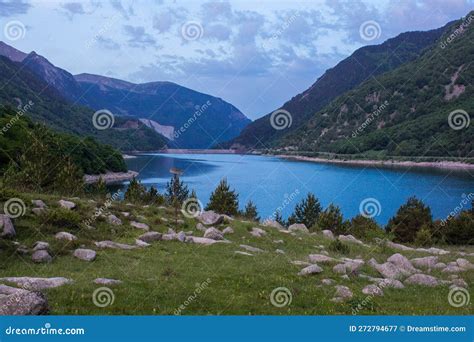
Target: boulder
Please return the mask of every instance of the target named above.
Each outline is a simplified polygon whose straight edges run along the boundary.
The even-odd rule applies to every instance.
[[[229,226],[230,227],[226,227],[222,232],[224,234],[233,234],[234,232],[233,228]]]
[[[186,233],[184,231],[180,231],[176,236],[176,239],[181,242],[185,242],[186,240]]]
[[[386,244],[388,247],[396,250],[405,251],[414,251],[414,248],[409,247],[401,244],[390,242],[392,241],[387,241]]]
[[[240,247],[241,248],[253,253],[256,253],[263,252],[265,251],[261,249],[256,247],[249,246],[247,245],[241,244]]]
[[[141,240],[137,239],[136,238],[135,243],[136,246],[144,248],[145,247],[149,247],[150,245],[150,244]]]
[[[0,316],[9,316],[16,315],[20,316],[31,315],[43,315],[48,313],[49,309],[46,297],[41,292],[34,292],[22,289],[11,287],[4,285],[0,285]]]
[[[74,282],[70,279],[62,277],[43,278],[31,277],[5,277],[0,279],[0,281],[11,283],[15,284],[15,285],[27,290],[36,291],[41,291],[47,289],[59,287],[64,285],[73,283]]]
[[[434,287],[440,285],[440,281],[436,278],[432,276],[423,274],[414,274],[409,277],[405,280],[405,284],[416,285],[426,286],[430,287]]]
[[[113,249],[130,250],[138,248],[138,246],[119,243],[112,241],[108,240],[104,240],[106,241],[95,242],[95,245],[100,248],[109,248]]]
[[[352,292],[348,287],[340,285],[336,285],[338,286],[335,286],[336,290],[336,293],[334,298],[332,299],[331,300],[335,302],[342,302],[350,299],[353,297],[353,293]]]
[[[410,261],[404,256],[401,254],[397,253],[390,256],[387,260],[387,262],[389,262],[393,264],[399,268],[407,272],[408,273],[416,273],[419,271],[418,270],[414,268]]]
[[[224,221],[224,217],[222,215],[218,214],[213,211],[202,211],[200,215],[197,216],[197,218],[202,224],[207,225],[217,225],[223,222]]]
[[[441,271],[444,273],[457,273],[466,271],[467,270],[458,266],[452,265],[448,265]]]
[[[60,232],[55,235],[56,240],[57,239],[60,240],[73,241],[77,240],[77,237],[74,235],[70,233],[66,232]]]
[[[151,231],[139,236],[138,239],[144,242],[149,243],[156,241],[158,241],[162,239],[162,234],[158,232]]]
[[[61,199],[58,202],[61,207],[65,209],[71,210],[75,208],[76,208],[76,204],[74,202]]]
[[[16,232],[14,228],[13,224],[9,216],[2,214],[0,214],[0,237],[3,238],[12,238],[16,236]]]
[[[44,250],[48,250],[49,248],[49,243],[42,241],[37,241],[33,246],[33,251]]]
[[[435,266],[438,262],[438,257],[436,256],[430,256],[426,257],[418,258],[411,259],[412,264],[416,266],[417,267],[430,269],[435,267]]]
[[[94,250],[88,249],[76,249],[73,254],[74,256],[75,257],[81,260],[87,261],[91,261],[95,260],[96,256],[96,252]]]
[[[219,242],[223,242],[225,241],[221,241],[207,238],[203,237],[195,237],[193,236],[188,238],[190,238],[190,240],[189,242],[193,243],[207,245],[211,245]]]
[[[253,256],[253,254],[247,252],[241,251],[235,251],[234,254],[242,255],[247,256]]]
[[[309,233],[309,231],[305,224],[300,223],[297,223],[293,224],[288,227],[288,231],[291,232],[296,232]]]
[[[105,278],[97,278],[93,281],[94,283],[95,284],[105,286],[112,286],[122,284],[122,281],[120,280]]]
[[[149,226],[147,224],[134,221],[132,221],[131,220],[130,225],[135,228],[140,229],[147,231],[149,230]]]
[[[376,269],[384,278],[393,279],[401,279],[409,275],[409,273],[399,268],[395,265],[389,262],[382,264],[375,263],[369,262],[369,265]]]
[[[321,282],[323,285],[327,285],[328,286],[333,284],[334,282],[334,280],[330,279],[322,279]]]
[[[474,267],[474,266],[471,262],[466,259],[460,258],[459,257],[456,261],[457,265],[462,268],[467,270],[469,269],[473,269]]]
[[[348,260],[341,264],[335,265],[332,270],[336,273],[341,274],[348,274],[357,273],[362,266],[363,266],[365,262],[363,260],[359,259],[356,259],[352,260]]]
[[[323,230],[322,233],[324,237],[331,240],[335,240],[335,238],[333,232],[329,230]]]
[[[267,219],[261,224],[266,227],[270,227],[275,228],[279,230],[284,230],[285,228],[278,222],[274,220]]]
[[[251,231],[250,232],[251,235],[255,237],[262,237],[266,235],[267,233],[262,229],[257,227],[253,227]]]
[[[338,238],[341,242],[345,242],[349,243],[356,244],[363,246],[366,246],[363,242],[355,238],[354,236],[350,235],[339,235]]]
[[[215,240],[222,240],[224,239],[223,234],[221,231],[213,227],[207,228],[204,234],[204,238]]]
[[[43,209],[47,207],[47,206],[44,201],[40,200],[32,200],[31,202],[35,207],[39,208],[43,208]]]
[[[51,256],[48,252],[47,250],[36,250],[38,251],[34,251],[32,255],[32,261],[36,263],[49,263],[52,261],[52,257]]]
[[[375,285],[367,285],[362,289],[362,293],[367,295],[378,296],[383,296],[383,291],[379,286]]]
[[[161,236],[161,240],[166,241],[170,241],[179,239],[178,238],[178,234],[173,232],[174,233],[170,233],[164,234]]]
[[[457,287],[468,288],[468,285],[466,281],[460,278],[456,278],[451,280],[451,284]]]
[[[394,279],[383,279],[381,280],[377,280],[378,286],[381,288],[386,288],[384,287],[390,288],[401,289],[405,288],[405,287],[401,281]]]
[[[311,265],[310,265],[302,269],[298,274],[298,275],[303,276],[315,274],[321,273],[323,270],[322,268],[315,264]]]
[[[116,226],[121,225],[122,225],[122,221],[116,216],[112,214],[111,214],[107,216],[107,221],[108,223]]]
[[[326,263],[337,262],[337,259],[321,254],[310,254],[308,258],[311,263]]]
[[[435,264],[433,268],[437,269],[441,269],[441,270],[447,267],[448,266],[444,263],[442,262],[438,262],[440,263]]]

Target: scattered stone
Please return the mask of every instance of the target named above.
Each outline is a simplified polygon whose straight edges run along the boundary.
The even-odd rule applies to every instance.
[[[343,263],[334,266],[333,269],[334,272],[340,274],[350,274],[357,273],[362,266],[363,266],[365,262],[363,260],[359,259],[349,259]]]
[[[96,278],[94,281],[95,284],[99,285],[108,286],[112,286],[122,284],[122,281],[120,280],[105,278]]]
[[[404,251],[414,251],[414,248],[409,247],[401,244],[390,242],[392,241],[386,241],[386,245],[390,248],[397,250]]]
[[[447,265],[445,263],[441,262],[440,262],[434,265],[435,270],[436,269],[443,269],[447,267]]]
[[[379,287],[382,288],[388,287],[389,288],[401,289],[405,288],[405,287],[401,281],[394,279],[383,279],[379,281],[377,281]]]
[[[136,246],[144,248],[145,247],[149,247],[150,245],[150,244],[139,239],[137,239],[136,238],[135,243]]]
[[[368,264],[377,270],[384,278],[393,279],[401,279],[404,277],[409,275],[409,273],[399,268],[395,265],[389,262],[387,262],[383,264],[379,264],[374,260],[376,259],[371,259]]]
[[[138,248],[136,247],[138,246],[119,243],[112,241],[108,240],[104,240],[106,241],[95,242],[95,245],[100,248],[109,248],[113,249],[130,250]]]
[[[322,279],[321,282],[323,285],[328,285],[328,286],[333,284],[334,282],[334,280],[330,279]]]
[[[77,240],[77,237],[74,235],[70,233],[66,232],[60,232],[55,235],[56,240],[57,239],[60,240],[73,241]]]
[[[41,292],[34,292],[7,286],[5,285],[0,285],[0,316],[9,316],[16,315],[20,316],[31,315],[43,315],[48,313],[49,309],[46,297]]]
[[[298,275],[303,276],[315,274],[321,273],[323,270],[322,268],[315,264],[312,264],[302,269],[298,274]]]
[[[61,199],[58,202],[61,207],[65,209],[71,210],[75,208],[76,208],[76,204],[74,202]]]
[[[32,255],[32,261],[36,263],[49,263],[52,261],[52,257],[51,256],[48,252],[47,250],[36,250]]]
[[[186,240],[186,234],[182,231],[180,231],[177,235],[176,237],[178,241],[183,242],[187,241]]]
[[[288,231],[291,232],[296,232],[309,233],[309,231],[305,224],[300,223],[297,223],[293,224],[288,227]]]
[[[229,223],[233,221],[234,221],[234,217],[233,219],[232,217],[225,214],[220,215],[222,216],[224,222]]]
[[[405,280],[405,284],[418,285],[433,287],[440,285],[440,283],[438,279],[432,276],[423,274],[414,274],[409,277]]]
[[[190,242],[200,244],[206,245],[210,245],[221,242],[225,242],[226,241],[221,241],[207,238],[203,237],[193,237],[195,236],[189,238],[192,239]]]
[[[1,214],[0,215],[0,237],[3,238],[12,238],[16,236],[16,232],[14,228],[13,224],[11,220],[7,215]]]
[[[88,249],[76,249],[73,254],[76,258],[86,261],[91,261],[95,260],[96,256],[96,252],[94,250]]]
[[[408,273],[416,273],[420,271],[415,268],[414,268],[410,261],[404,256],[401,254],[397,253],[390,256],[387,260],[387,262],[389,262],[393,264],[400,269],[404,270]]]
[[[221,231],[213,227],[207,228],[204,234],[204,238],[215,240],[222,240],[224,239],[223,234]]]
[[[130,213],[128,212],[121,212],[121,215],[127,218],[130,217]]]
[[[474,265],[469,261],[465,259],[461,258],[458,258],[456,261],[457,265],[462,268],[465,269],[474,269]]]
[[[432,254],[443,255],[449,254],[450,252],[445,250],[433,247],[432,247],[428,249],[422,248],[417,248],[416,251],[420,252],[424,252]]]
[[[234,254],[236,254],[248,256],[253,256],[253,254],[247,252],[241,251],[235,251]]]
[[[430,269],[435,267],[435,266],[438,262],[438,257],[436,256],[431,256],[427,257],[417,258],[411,259],[411,261],[415,266],[419,267],[426,268]]]
[[[16,254],[17,253],[21,255],[26,255],[30,252],[29,251],[27,247],[23,245],[19,245],[16,250]]]
[[[311,263],[326,263],[337,262],[337,259],[321,254],[310,254],[308,258]]]
[[[266,227],[270,227],[275,228],[279,230],[284,230],[285,228],[278,222],[274,220],[271,220],[267,219],[261,224]]]
[[[322,233],[324,237],[331,240],[335,240],[335,238],[333,232],[329,230],[323,230]]]
[[[463,279],[459,278],[456,278],[451,280],[451,284],[457,287],[468,288],[468,286],[467,282]]]
[[[121,225],[122,225],[122,221],[116,216],[112,214],[111,214],[107,216],[107,221],[108,223],[116,226]]]
[[[382,296],[384,295],[383,291],[379,286],[375,285],[367,285],[362,289],[362,293],[367,295],[378,296]]]
[[[46,209],[44,208],[33,208],[32,210],[33,214],[37,215],[35,216],[40,216],[44,214],[46,211]]]
[[[138,239],[144,242],[149,243],[156,241],[158,241],[162,239],[162,235],[161,233],[152,231],[153,232],[148,232],[144,234],[139,236]]]
[[[276,249],[275,252],[281,254],[285,254],[285,252],[284,251],[280,249]]]
[[[253,227],[251,231],[250,232],[251,235],[255,237],[262,237],[266,235],[266,232],[264,230],[257,227]]]
[[[206,227],[201,223],[197,223],[196,228],[198,230],[204,232],[206,231]]]
[[[222,233],[225,234],[233,234],[234,232],[233,228],[229,226],[230,227],[226,227],[223,231]]]
[[[130,225],[135,228],[140,229],[147,231],[149,230],[149,226],[147,224],[134,221],[132,221],[131,220]]]
[[[44,250],[48,250],[49,248],[49,243],[42,241],[37,241],[33,246],[33,251]]]
[[[363,246],[368,246],[361,241],[355,238],[354,236],[350,235],[339,235],[338,238],[341,242],[345,242],[349,243],[356,244]]]
[[[223,222],[224,218],[223,216],[218,214],[213,211],[202,211],[200,215],[196,217],[202,224],[207,225],[217,225]]]
[[[465,269],[458,266],[451,265],[447,265],[442,271],[444,273],[457,273],[466,271]]]
[[[335,286],[336,290],[335,298],[331,299],[334,302],[342,302],[346,300],[350,299],[353,297],[353,293],[352,292],[348,287],[340,285],[337,285]]]
[[[35,207],[39,208],[43,208],[43,209],[47,207],[47,206],[44,201],[40,200],[32,200],[31,202]]]
[[[282,244],[285,242],[282,240],[273,240],[273,243],[278,244]]]
[[[15,284],[15,285],[27,290],[36,291],[41,291],[46,289],[59,287],[68,284],[72,283],[74,282],[70,279],[62,277],[43,278],[31,277],[5,277],[0,279],[2,281]]]
[[[242,244],[241,243],[240,248],[247,250],[247,251],[255,253],[263,252],[265,251],[259,248],[246,245]]]

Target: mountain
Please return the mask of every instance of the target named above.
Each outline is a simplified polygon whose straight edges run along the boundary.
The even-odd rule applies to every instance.
[[[474,113],[474,67],[471,60],[474,55],[474,25],[469,25],[474,19],[473,11],[466,18],[451,24],[444,34],[419,57],[395,69],[377,77],[370,79],[339,97],[313,115],[300,127],[276,142],[275,146],[303,151],[332,152],[346,154],[361,154],[375,156],[413,156],[474,157],[474,128],[470,123],[470,113]]]
[[[271,113],[264,116],[248,125],[238,137],[220,146],[226,147],[265,148],[273,145],[273,143],[288,133],[297,129],[307,121],[311,116],[340,95],[365,81],[394,69],[407,62],[415,59],[421,55],[427,47],[431,46],[441,36],[448,26],[447,25],[441,28],[424,32],[411,32],[403,33],[379,45],[366,46],[356,50],[353,54],[325,72],[310,88],[294,97],[279,108],[290,112],[292,123],[288,128],[281,130],[275,130],[271,124]]]
[[[21,62],[15,62],[5,57],[0,56],[0,103],[4,106],[9,105],[18,108],[19,114],[29,116],[36,122],[43,123],[56,130],[86,137],[92,137],[103,143],[108,144],[125,151],[136,150],[155,150],[163,146],[167,143],[166,139],[159,135],[135,118],[117,117],[112,128],[101,130],[96,129],[93,124],[94,111],[83,106],[73,104],[56,88],[47,83],[23,63],[33,60],[44,62],[44,75],[51,75],[52,71],[62,74],[57,70],[53,69],[33,52],[30,56],[25,56]],[[59,84],[68,85],[65,81],[59,82],[57,77],[53,77]],[[21,110],[24,106],[31,102],[27,110]]]
[[[235,107],[224,100],[186,88],[171,82],[154,82],[137,84],[98,75],[82,74],[74,76],[67,71],[55,66],[44,57],[33,52],[25,54],[3,43],[0,46],[0,54],[20,63],[48,85],[48,89],[53,88],[64,98],[75,104],[80,104],[95,110],[109,110],[115,115],[147,120],[153,121],[154,125],[147,125],[157,134],[162,134],[155,127],[166,126],[169,147],[184,148],[206,148],[238,136],[243,128],[252,122]],[[154,148],[159,149],[161,145]]]
[[[136,84],[96,75],[86,74],[81,74],[74,77],[81,87],[81,103],[95,109],[106,108],[120,115],[126,115],[147,120],[152,120],[156,125],[172,127],[172,132],[167,134],[170,139],[169,146],[180,148],[208,148],[219,142],[235,138],[250,121],[237,108],[221,99],[186,88],[171,82],[156,82]]]

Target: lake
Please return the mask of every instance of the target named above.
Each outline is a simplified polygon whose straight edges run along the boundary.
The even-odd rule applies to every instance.
[[[454,208],[462,203],[463,198],[474,191],[474,178],[470,173],[450,170],[393,168],[336,165],[286,160],[275,157],[252,155],[220,154],[142,154],[126,161],[130,170],[138,171],[141,182],[148,187],[154,184],[162,193],[170,176],[169,169],[173,167],[184,170],[182,179],[190,189],[195,189],[199,199],[204,205],[208,202],[211,193],[222,178],[226,177],[229,183],[238,193],[241,209],[249,199],[256,204],[261,218],[270,217],[279,207],[285,219],[293,211],[295,204],[305,197],[308,192],[312,192],[317,196],[324,208],[331,203],[337,204],[341,209],[345,219],[358,215],[362,207],[364,212],[378,214],[374,217],[380,224],[386,224],[389,219],[410,196],[416,196],[430,206],[434,218],[445,218]]]

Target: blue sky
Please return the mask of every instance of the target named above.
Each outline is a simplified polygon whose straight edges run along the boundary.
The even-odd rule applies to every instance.
[[[276,109],[292,97],[310,86],[328,68],[332,67],[361,46],[379,43],[402,32],[437,28],[451,20],[458,19],[474,8],[474,0],[352,1],[332,1],[328,0],[300,1],[289,0],[261,1],[242,0],[228,1],[151,0],[145,1],[54,1],[0,0],[0,21],[4,42],[26,52],[35,51],[59,66],[75,74],[85,72],[105,75],[134,82],[171,81],[224,99],[235,105],[250,118],[255,119]],[[5,28],[12,20],[24,26],[24,32],[13,40],[6,36]]]

